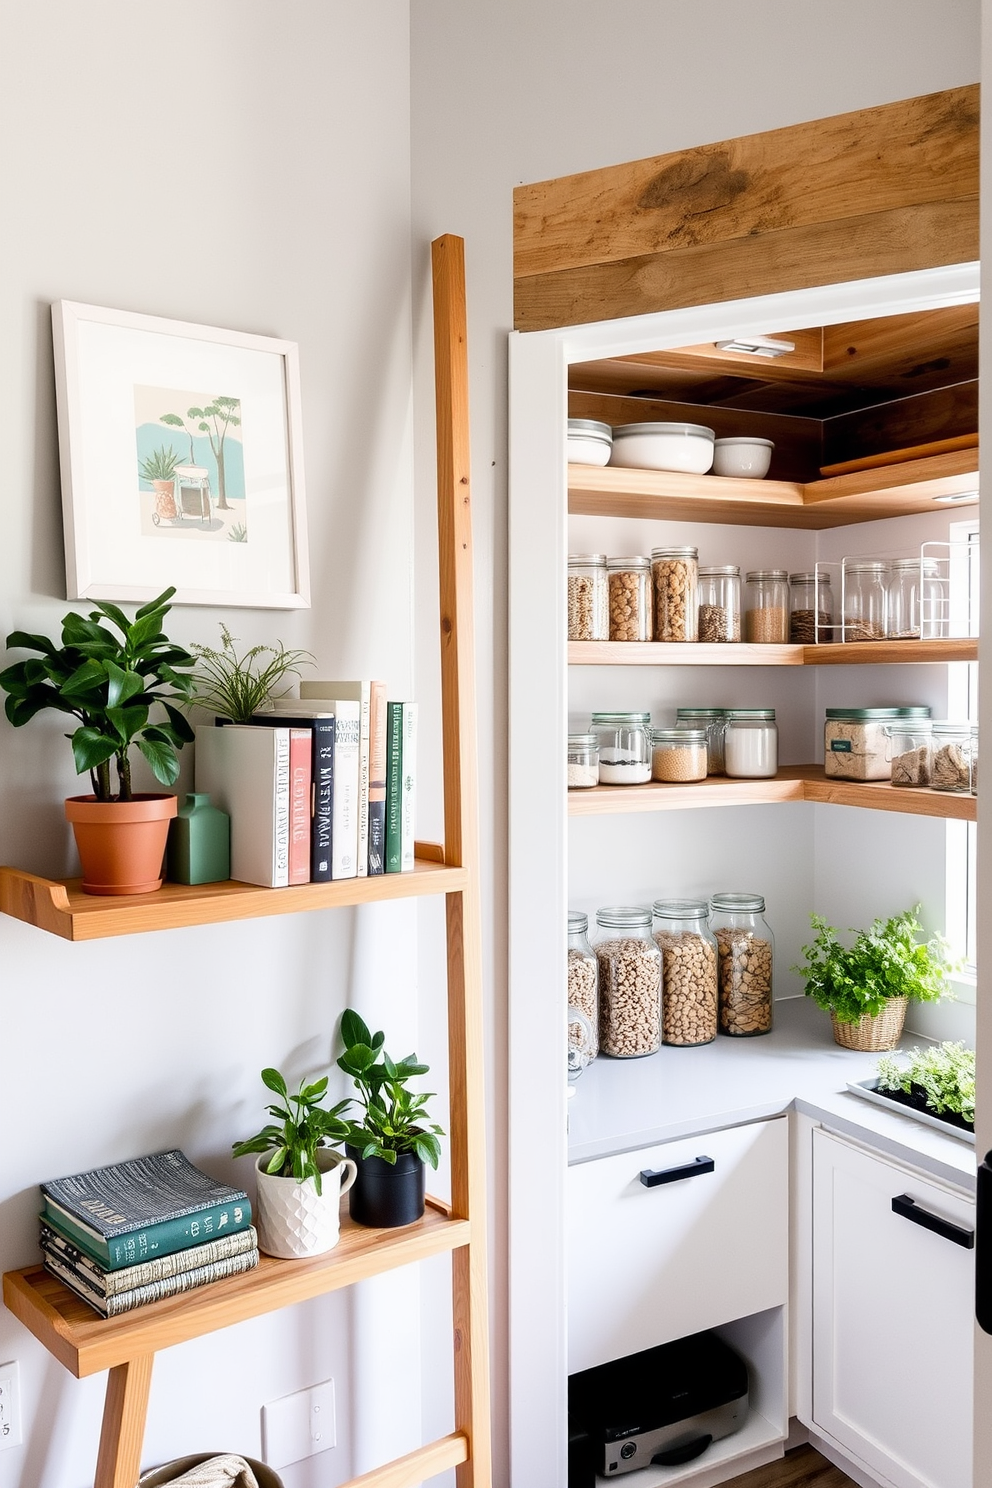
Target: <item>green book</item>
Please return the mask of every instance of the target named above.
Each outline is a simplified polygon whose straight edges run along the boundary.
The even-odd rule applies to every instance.
[[[403,740],[404,706],[403,702],[387,702],[387,735],[385,825],[385,869],[387,873],[402,871],[403,817]]]

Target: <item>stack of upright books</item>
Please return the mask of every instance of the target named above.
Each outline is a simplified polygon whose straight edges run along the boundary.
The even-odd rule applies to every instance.
[[[41,1243],[45,1268],[105,1318],[253,1269],[258,1263],[257,1235],[251,1224],[251,1208],[245,1192],[219,1183],[197,1168],[176,1148],[42,1184]]]

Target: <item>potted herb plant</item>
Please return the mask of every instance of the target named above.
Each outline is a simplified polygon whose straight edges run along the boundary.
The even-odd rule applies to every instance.
[[[919,905],[887,919],[875,919],[867,930],[851,932],[857,937],[848,949],[841,944],[835,929],[816,913],[810,915],[815,937],[811,944],[801,948],[805,963],[791,968],[805,979],[805,994],[831,1015],[835,1041],[843,1047],[864,1052],[880,1052],[894,1047],[901,1035],[909,1000],[936,1002],[946,993],[946,976],[956,967],[941,936],[923,940],[924,931],[916,917]]]
[[[272,699],[286,689],[281,685],[290,674],[299,675],[301,666],[314,665],[314,657],[306,650],[287,650],[279,640],[273,645],[255,645],[239,656],[236,649],[236,639],[222,622],[221,627],[222,646],[220,650],[196,643],[192,648],[196,662],[190,701],[195,705],[214,712],[222,718],[237,723],[249,723],[253,715],[268,708]]]
[[[155,520],[173,520],[178,513],[175,497],[175,474],[181,458],[171,447],[160,446],[141,462],[139,469],[141,477],[151,485],[155,493]]]
[[[190,653],[167,639],[161,626],[175,588],[170,588],[138,610],[132,621],[115,605],[101,602],[87,617],[71,612],[63,618],[61,647],[43,636],[16,631],[7,636],[7,646],[37,652],[38,656],[14,664],[0,674],[0,687],[8,694],[4,710],[16,728],[49,708],[79,720],[69,737],[78,774],[89,771],[93,793],[67,799],[65,815],[72,824],[82,865],[84,892],[108,895],[145,893],[159,888],[169,820],[176,815],[176,797],[169,793],[136,793],[132,790],[130,752],[136,746],[162,785],[173,786],[179,774],[178,751],[194,734],[176,704],[186,701],[193,683],[185,671],[195,663]],[[164,715],[152,721],[151,710],[157,704]]]
[[[442,1128],[428,1120],[427,1103],[433,1093],[414,1093],[406,1087],[411,1078],[427,1073],[429,1066],[419,1063],[414,1053],[394,1063],[384,1051],[384,1032],[372,1033],[357,1013],[347,1009],[342,1018],[341,1033],[346,1048],[336,1063],[353,1078],[361,1111],[360,1119],[349,1118],[346,1151],[357,1163],[358,1173],[350,1198],[350,1214],[357,1223],[382,1229],[409,1224],[423,1216],[425,1197],[425,1163],[438,1168]]]
[[[339,1236],[339,1200],[355,1181],[356,1163],[333,1150],[329,1143],[343,1141],[349,1130],[340,1113],[351,1103],[347,1100],[327,1110],[322,1104],[329,1083],[326,1076],[312,1083],[301,1082],[298,1094],[290,1096],[284,1076],[272,1067],[261,1070],[262,1081],[279,1099],[265,1109],[275,1120],[250,1139],[234,1144],[232,1152],[235,1157],[259,1153],[255,1166],[257,1182],[257,1225],[260,1248],[270,1255],[291,1259],[324,1253],[337,1243]]]
[[[897,1102],[925,1112],[968,1131],[974,1131],[976,1083],[976,1055],[962,1043],[945,1042],[937,1046],[912,1049],[904,1065],[891,1056],[880,1059],[876,1068],[878,1091]]]

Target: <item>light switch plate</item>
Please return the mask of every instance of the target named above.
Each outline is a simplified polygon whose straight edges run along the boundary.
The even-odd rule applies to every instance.
[[[17,1361],[0,1365],[0,1451],[22,1445],[19,1367]]]
[[[262,1406],[262,1458],[269,1466],[278,1469],[335,1447],[336,1442],[335,1394],[333,1379]]]

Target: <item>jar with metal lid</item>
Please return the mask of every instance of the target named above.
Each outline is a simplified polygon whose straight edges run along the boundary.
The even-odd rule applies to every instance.
[[[774,938],[764,918],[765,901],[762,895],[722,891],[710,897],[710,925],[718,946],[719,1028],[722,1033],[737,1036],[753,1036],[770,1032],[772,1027],[772,985],[774,950]]]
[[[599,746],[598,735],[594,733],[576,733],[568,735],[567,760],[567,783],[569,789],[595,787],[599,782]]]
[[[650,911],[637,907],[610,907],[597,911],[594,946],[599,972],[600,1019],[599,1028],[601,1053],[623,1059],[656,1053],[661,1041],[661,991],[662,955],[652,938]]]
[[[930,719],[930,708],[925,706],[875,708],[827,708],[824,735],[824,770],[827,777],[859,781],[887,780],[891,778],[891,741],[888,730],[890,725],[912,723]]]
[[[607,640],[609,636],[609,624],[606,556],[602,554],[574,554],[568,556],[567,584],[568,639],[576,641]]]
[[[599,741],[599,783],[628,785],[647,783],[651,777],[650,713],[636,713],[602,712],[592,714],[592,729]]]
[[[921,717],[884,725],[889,741],[891,783],[893,787],[926,787],[930,786],[932,763],[932,725],[929,718]]]
[[[923,615],[928,615],[927,631],[930,636],[939,635],[941,631],[931,627],[929,617],[933,617],[938,627],[947,607],[942,603],[943,587],[938,560],[916,556],[894,560],[890,563],[887,579],[886,622],[888,639],[919,639],[923,634]]]
[[[795,644],[809,645],[830,642],[833,638],[833,598],[830,575],[826,573],[808,572],[790,574],[790,641]]]
[[[705,780],[707,773],[707,743],[705,729],[677,728],[652,730],[652,780],[671,783],[684,783]]]
[[[971,743],[971,795],[978,796],[978,761],[979,725],[973,725],[971,732],[972,736]]]
[[[746,642],[761,644],[786,644],[789,639],[789,584],[787,571],[779,569],[750,571],[746,576],[744,630]]]
[[[660,642],[695,642],[698,638],[698,548],[685,546],[652,549],[652,571],[654,591],[654,639]]]
[[[595,1057],[599,1050],[598,1030],[599,1022],[598,965],[588,939],[588,916],[576,911],[568,911],[567,977],[567,999],[569,1007],[576,1009],[588,1020],[591,1029],[589,1044],[590,1057]]]
[[[698,614],[698,640],[702,643],[738,643],[741,639],[741,588],[740,569],[736,566],[699,567]]]
[[[886,586],[888,565],[884,562],[872,560],[846,562],[844,573],[843,592],[843,618],[842,639],[846,642],[859,642],[885,639],[887,632],[887,599]]]
[[[931,779],[931,788],[936,791],[951,793],[966,793],[971,791],[971,764],[972,728],[969,723],[942,722],[933,723],[933,749]]]
[[[662,954],[662,1042],[669,1045],[688,1046],[704,1044],[714,1040],[717,1032],[717,943],[707,924],[708,904],[702,900],[656,900],[653,905],[653,937]]]
[[[725,709],[719,708],[703,708],[681,707],[677,709],[676,728],[693,730],[704,729],[706,734],[707,752],[707,774],[712,776],[725,774],[724,749],[724,738],[726,719]]]
[[[653,634],[653,591],[651,562],[645,556],[609,558],[607,563],[609,606],[609,640],[614,641],[650,642]]]
[[[778,770],[778,734],[774,709],[761,708],[727,709],[724,742],[725,774],[733,778],[773,778]]]

